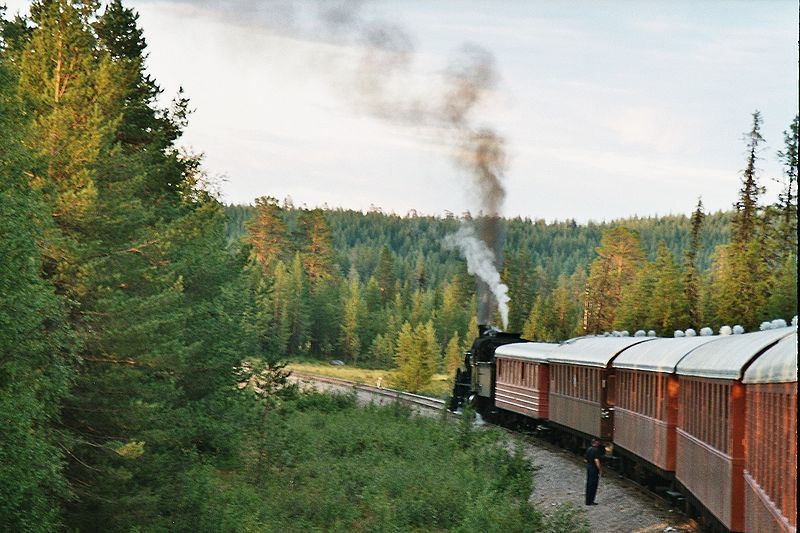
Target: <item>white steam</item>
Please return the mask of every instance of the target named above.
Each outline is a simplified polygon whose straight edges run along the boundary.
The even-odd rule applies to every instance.
[[[476,276],[488,286],[497,303],[504,330],[508,323],[508,303],[510,299],[508,295],[508,287],[501,282],[500,275],[495,265],[495,255],[477,235],[471,226],[463,226],[455,233],[444,237],[444,247],[452,249],[457,249],[466,260],[469,273]]]

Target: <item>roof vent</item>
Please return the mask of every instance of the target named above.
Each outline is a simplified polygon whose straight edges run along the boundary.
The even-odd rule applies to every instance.
[[[760,326],[760,331],[763,331],[768,330],[772,328],[772,323],[767,321],[763,322],[762,322]]]
[[[787,327],[787,323],[784,319],[778,318],[780,319],[775,319],[771,322],[773,330],[774,329]]]
[[[712,336],[713,334],[713,330],[709,327],[705,327],[701,329],[700,334],[702,336]]]
[[[736,335],[742,334],[746,331],[745,330],[742,326],[737,324],[738,325],[734,325],[733,330],[733,334]]]
[[[725,325],[721,327],[720,326],[719,335],[731,335],[732,333],[732,328],[729,326]]]
[[[656,337],[656,332],[654,330],[650,330],[647,332],[647,336],[650,337]]]
[[[644,337],[646,336],[646,332],[643,330],[638,330],[634,333],[634,337]]]
[[[676,330],[674,333],[674,337],[677,338],[684,337],[685,335],[685,333],[684,332],[680,330]]]
[[[696,331],[694,329],[690,328],[688,328],[685,332],[686,336],[689,337],[693,337],[697,335]]]

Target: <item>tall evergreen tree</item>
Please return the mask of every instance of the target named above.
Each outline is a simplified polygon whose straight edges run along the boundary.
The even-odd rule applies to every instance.
[[[651,326],[651,306],[653,302],[653,293],[657,275],[655,264],[645,263],[636,273],[632,281],[623,288],[618,308],[613,325],[616,330],[626,330],[632,333],[640,329],[649,329],[655,326]]]
[[[4,61],[3,50],[0,46],[0,236],[0,376],[0,498],[0,529],[7,531],[47,531],[62,528],[62,505],[71,495],[64,473],[65,450],[70,440],[58,428],[60,406],[72,377],[74,340],[67,328],[62,299],[56,296],[53,285],[42,278],[41,243],[50,220],[49,212],[39,193],[30,188],[24,175],[30,154],[23,144],[26,129],[13,88],[16,80]]]
[[[361,289],[357,270],[352,267],[349,277],[349,281],[343,294],[343,306],[340,343],[345,356],[347,356],[353,364],[357,364],[362,350],[362,331],[366,316],[366,307],[361,295]]]
[[[747,137],[747,161],[742,176],[742,183],[732,222],[732,234],[731,243],[721,249],[717,257],[718,264],[716,268],[713,298],[716,319],[726,324],[739,323],[748,329],[754,328],[765,316],[765,305],[769,293],[766,274],[767,258],[767,249],[762,241],[765,235],[757,232],[764,227],[758,217],[760,207],[758,203],[759,195],[764,191],[758,181],[756,164],[758,159],[759,146],[764,140],[760,133],[761,119],[760,114],[757,110],[753,115],[753,125]]]
[[[384,307],[394,300],[396,277],[394,271],[394,262],[391,251],[388,246],[384,245],[381,250],[376,276],[381,293],[381,297]]]
[[[278,260],[289,261],[291,256],[287,257],[287,253],[290,249],[287,236],[287,230],[281,215],[281,209],[276,199],[271,197],[261,197],[255,200],[255,210],[253,218],[247,224],[247,239],[251,246],[253,256],[265,269],[269,269],[272,264]]]
[[[644,260],[644,254],[636,234],[624,227],[617,227],[603,233],[601,246],[596,249],[598,256],[592,263],[587,283],[586,299],[584,303],[584,333],[595,333],[610,330],[613,324],[620,301],[623,288],[631,282]]]
[[[675,264],[672,254],[662,240],[653,265],[653,287],[648,299],[648,326],[653,328],[660,336],[666,336],[678,329],[685,329],[688,319],[688,306],[685,294],[683,290],[680,270]]]
[[[771,245],[774,250],[769,267],[770,277],[769,281],[770,293],[767,303],[767,316],[784,318],[788,320],[797,313],[797,188],[798,166],[798,127],[800,116],[796,116],[787,131],[784,132],[785,148],[777,153],[784,165],[782,187],[776,205],[775,228]]]
[[[697,205],[691,217],[691,224],[690,243],[684,255],[684,293],[687,301],[688,323],[692,328],[699,331],[701,321],[700,294],[700,275],[698,271],[697,260],[701,244],[701,232],[703,221],[706,215],[703,210],[702,199],[699,198]]]
[[[172,144],[185,124],[188,102],[179,97],[170,111],[153,107],[154,86],[143,77],[143,43],[133,13],[114,3],[99,17],[95,1],[47,0],[31,5],[32,26],[19,50],[17,92],[22,97],[23,117],[30,122],[20,129],[32,153],[23,170],[33,194],[41,195],[49,220],[41,240],[45,279],[70,300],[68,323],[80,341],[76,376],[63,406],[60,446],[66,451],[66,476],[75,496],[66,507],[66,528],[78,529],[105,528],[126,530],[144,522],[155,528],[190,529],[199,520],[202,498],[189,498],[207,463],[234,454],[238,434],[232,401],[233,367],[240,359],[246,336],[240,329],[240,261],[225,252],[224,216],[220,204],[203,190],[199,159],[181,154]]]
[[[742,181],[738,200],[735,205],[735,215],[733,221],[733,243],[748,243],[754,238],[757,227],[758,203],[759,197],[764,188],[759,184],[757,163],[759,159],[760,146],[764,139],[761,134],[761,127],[762,119],[759,111],[755,111],[752,115],[752,127],[746,137],[747,141],[747,158],[746,165],[742,173]]]
[[[447,375],[454,375],[457,368],[461,366],[463,358],[463,353],[461,340],[457,331],[454,331],[453,334],[447,344],[445,351],[445,371]]]

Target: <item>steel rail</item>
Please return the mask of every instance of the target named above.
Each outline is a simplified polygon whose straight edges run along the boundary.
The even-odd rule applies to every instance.
[[[437,398],[433,398],[390,388],[378,387],[354,381],[322,375],[296,371],[292,370],[291,376],[294,376],[298,378],[351,388],[377,395],[398,400],[407,403],[431,409],[440,410],[444,408],[446,401]]]

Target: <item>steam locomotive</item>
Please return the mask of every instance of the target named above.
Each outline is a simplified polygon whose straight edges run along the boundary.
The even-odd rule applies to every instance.
[[[453,412],[469,405],[488,420],[535,428],[564,447],[583,450],[593,436],[604,441],[610,466],[672,499],[691,514],[699,517],[707,530],[734,531],[797,531],[797,317],[791,327],[779,322],[752,333],[730,334],[730,327],[716,335],[693,335],[669,338],[646,336],[583,336],[557,344],[525,341],[521,336],[482,326],[464,360],[464,367],[457,370],[450,407]]]

